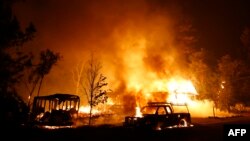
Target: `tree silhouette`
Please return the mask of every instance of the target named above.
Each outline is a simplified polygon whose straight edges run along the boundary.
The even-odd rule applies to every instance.
[[[48,49],[46,50],[41,52],[40,55],[40,61],[38,65],[35,65],[35,67],[31,73],[29,77],[29,82],[33,84],[32,90],[30,92],[28,106],[30,106],[30,99],[38,83],[39,83],[39,85],[37,95],[39,96],[40,89],[42,84],[42,82],[46,74],[47,75],[49,73],[53,66],[54,65],[55,65],[60,58],[60,57],[59,53],[55,53]]]
[[[219,88],[218,81],[218,74],[214,72],[211,68],[205,61],[206,57],[206,53],[205,50],[202,49],[196,52],[193,52],[190,56],[189,61],[190,59],[189,68],[189,74],[191,77],[191,79],[194,84],[199,95],[196,97],[201,100],[208,99],[213,101],[214,103],[213,112],[216,107],[218,100],[218,95],[217,93]]]
[[[20,25],[17,19],[12,12],[12,4],[16,1],[12,0],[0,0],[0,102],[0,106],[6,108],[1,108],[1,114],[3,114],[4,119],[0,121],[4,124],[0,125],[7,125],[16,123],[20,121],[21,117],[25,111],[27,105],[24,102],[18,95],[16,88],[17,84],[20,82],[26,68],[31,66],[32,55],[28,53],[20,52],[22,45],[28,41],[32,40],[36,31],[34,25],[31,23],[25,30],[21,30]]]
[[[91,125],[92,115],[92,111],[93,107],[98,105],[100,103],[106,103],[108,98],[107,93],[109,91],[103,88],[109,84],[105,82],[107,78],[100,73],[100,71],[102,67],[101,63],[91,55],[91,57],[87,62],[85,69],[85,75],[84,79],[83,88],[84,92],[87,97],[90,108],[89,115],[89,125]]]
[[[238,96],[237,96],[240,90],[236,87],[239,82],[238,80],[240,80],[242,75],[243,73],[244,75],[244,71],[243,67],[244,65],[241,60],[239,60],[231,58],[231,56],[227,55],[225,55],[221,57],[221,58],[218,62],[218,69],[220,84],[221,89],[219,90],[218,99],[219,100],[218,105],[221,109],[228,110],[230,110],[230,106],[234,106],[235,103],[236,105],[236,100]]]

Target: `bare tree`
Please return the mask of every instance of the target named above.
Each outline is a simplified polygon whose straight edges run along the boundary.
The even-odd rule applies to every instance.
[[[107,78],[100,73],[102,66],[100,62],[96,59],[95,59],[93,55],[91,55],[91,58],[87,61],[85,69],[85,77],[83,84],[83,88],[84,92],[87,97],[88,103],[90,107],[89,116],[89,125],[91,125],[92,115],[92,111],[93,107],[98,105],[100,103],[106,103],[108,98],[107,93],[109,91],[103,88],[109,84],[105,82]]]
[[[73,80],[76,86],[76,88],[75,93],[78,94],[82,92],[83,92],[81,85],[81,84],[84,79],[83,74],[84,68],[84,64],[81,60],[81,62],[77,64],[76,68],[72,71],[73,76]]]

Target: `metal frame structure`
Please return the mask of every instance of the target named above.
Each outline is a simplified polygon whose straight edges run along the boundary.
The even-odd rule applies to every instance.
[[[162,106],[169,105],[172,107],[173,106],[185,106],[189,114],[189,109],[187,104],[186,103],[180,104],[171,103],[167,102],[148,102],[147,104],[150,106],[155,106],[153,105],[157,106],[164,105]]]
[[[34,99],[31,113],[32,117],[32,120],[40,124],[49,125],[72,124],[72,120],[77,118],[80,104],[80,97],[76,95],[71,94],[67,94],[57,93],[52,95],[44,96],[38,96],[34,97]]]

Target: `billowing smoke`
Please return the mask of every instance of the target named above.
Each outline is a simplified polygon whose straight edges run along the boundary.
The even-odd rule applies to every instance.
[[[37,28],[37,35],[33,42],[27,45],[28,49],[36,53],[41,50],[48,48],[60,53],[63,57],[53,69],[49,75],[45,77],[40,93],[43,95],[55,93],[75,93],[75,84],[72,78],[72,70],[76,68],[77,64],[86,61],[89,57],[91,52],[101,60],[103,65],[103,73],[108,79],[109,86],[113,91],[112,98],[119,97],[117,102],[125,106],[125,112],[130,111],[138,104],[137,99],[143,100],[148,94],[146,90],[156,80],[162,80],[171,78],[171,76],[184,74],[182,70],[186,67],[186,54],[191,50],[191,46],[194,40],[193,36],[191,36],[192,31],[192,27],[186,15],[184,15],[181,8],[175,2],[171,1],[166,2],[150,0],[99,0],[95,1],[89,0],[62,0],[58,1],[54,0],[28,0],[23,3],[18,3],[15,7],[16,14],[22,22],[20,24],[25,25],[31,20]],[[84,94],[78,94],[82,96],[82,100],[86,102]],[[24,91],[24,97],[26,98],[28,93]]]

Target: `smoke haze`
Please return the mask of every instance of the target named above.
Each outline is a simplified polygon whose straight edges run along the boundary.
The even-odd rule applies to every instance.
[[[75,93],[75,88],[72,76],[72,71],[79,63],[88,60],[91,51],[103,62],[103,72],[108,78],[110,87],[115,91],[124,92],[129,86],[129,81],[136,81],[143,82],[143,79],[152,79],[146,77],[166,77],[180,70],[175,68],[179,66],[178,58],[180,61],[185,51],[185,41],[177,40],[185,31],[184,27],[179,24],[185,20],[180,7],[174,2],[148,1],[141,0],[133,1],[122,0],[96,1],[85,1],[72,0],[74,1],[62,0],[58,1],[54,0],[38,0],[34,1],[28,0],[17,4],[14,9],[17,16],[20,20],[22,25],[27,25],[30,21],[34,23],[38,31],[33,42],[27,44],[29,50],[37,53],[41,50],[48,48],[60,53],[63,57],[53,69],[50,74],[46,76],[41,90],[41,94],[47,94],[60,92],[65,93]]]

